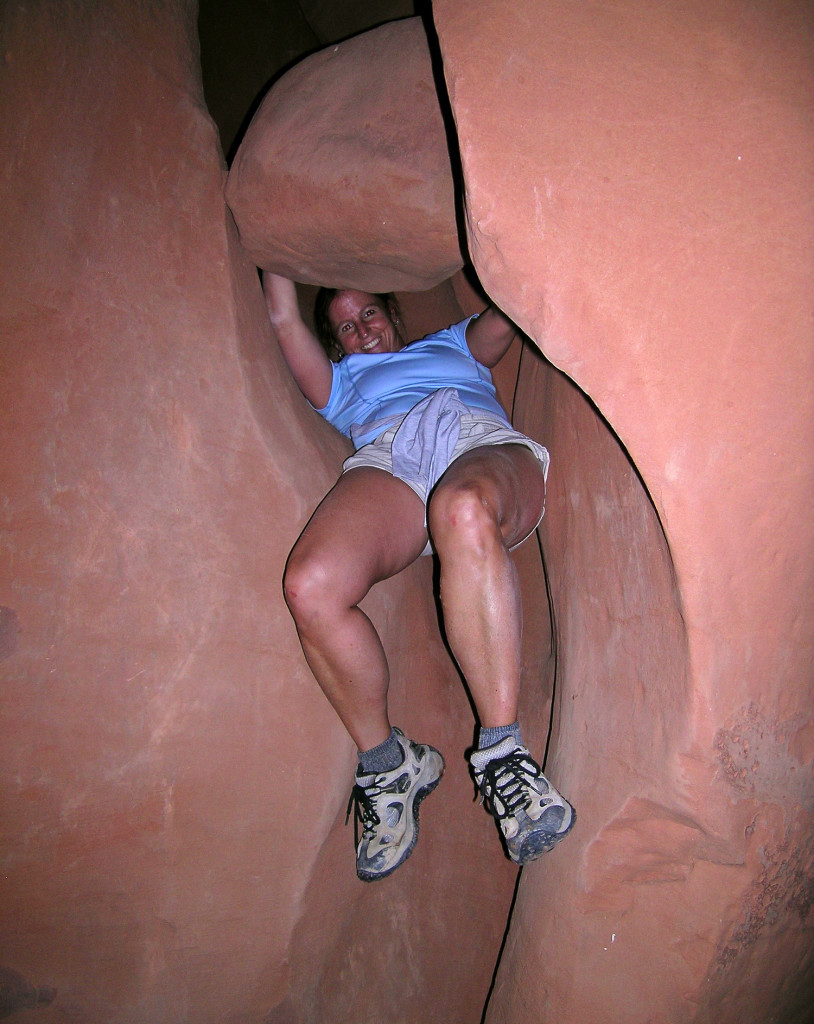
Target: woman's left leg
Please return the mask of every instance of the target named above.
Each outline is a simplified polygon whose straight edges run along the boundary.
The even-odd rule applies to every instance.
[[[441,564],[441,598],[448,641],[470,688],[482,726],[477,749],[469,756],[475,780],[502,833],[510,858],[521,866],[548,851],[570,831],[576,818],[572,807],[550,783],[523,744],[517,717],[521,667],[522,608],[518,578],[509,550],[532,532],[543,510],[545,486],[542,470],[531,449],[515,443],[474,449],[454,461],[439,482],[428,507],[428,527]]]
[[[531,449],[517,443],[472,449],[450,465],[432,495],[428,509],[428,528],[440,562],[440,588],[445,627],[450,646],[466,679],[483,727],[495,727],[515,722],[517,715],[521,665],[522,612],[519,581],[509,549],[527,536],[537,524],[544,506],[545,483],[540,464]]]

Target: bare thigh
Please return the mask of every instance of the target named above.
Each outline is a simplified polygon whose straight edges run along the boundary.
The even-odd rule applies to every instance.
[[[288,566],[308,564],[342,593],[342,598],[354,604],[361,600],[373,584],[396,574],[419,557],[427,541],[423,502],[409,486],[385,471],[370,467],[358,467],[343,474],[316,510],[291,553]]]
[[[431,497],[428,511],[431,523],[433,501],[443,502],[451,491],[475,491],[495,517],[505,544],[510,548],[524,540],[535,528],[543,511],[545,500],[545,481],[538,459],[526,445],[509,443],[472,449],[454,461],[442,476]]]

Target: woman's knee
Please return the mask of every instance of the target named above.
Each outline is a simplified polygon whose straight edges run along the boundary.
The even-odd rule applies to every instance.
[[[301,550],[295,547],[290,556],[284,573],[283,584],[284,597],[291,613],[298,625],[303,625],[322,615],[329,613],[337,596],[335,581],[335,574],[331,569],[329,560],[313,552]]]
[[[442,549],[449,543],[479,547],[500,537],[499,515],[489,491],[476,480],[468,480],[439,485],[431,498],[428,509],[428,526],[436,549]]]
[[[375,581],[368,578],[363,566],[346,557],[346,553],[332,547],[299,542],[290,554],[283,578],[283,588],[285,600],[298,627],[304,628],[309,624],[320,621],[333,621],[336,617],[359,603]]]

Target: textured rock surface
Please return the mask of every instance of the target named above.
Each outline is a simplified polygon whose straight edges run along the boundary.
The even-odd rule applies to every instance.
[[[433,80],[427,40],[420,19],[412,18],[386,25],[312,55],[283,76],[266,95],[238,150],[228,178],[227,198],[238,225],[241,242],[259,265],[312,284],[355,285],[373,291],[428,288],[448,278],[462,263],[454,214],[454,199],[446,136]]]
[[[223,197],[224,169],[215,130],[202,105],[192,3],[8,3],[2,6],[4,203],[0,428],[3,493],[0,548],[0,733],[4,739],[0,776],[0,983],[3,1013],[26,1009],[32,1021],[88,1024],[379,1019],[397,1002],[426,1019],[429,998],[447,1020],[476,1020],[486,997],[512,894],[514,871],[500,856],[489,821],[472,800],[462,753],[473,735],[470,707],[438,635],[427,560],[371,598],[368,607],[393,654],[394,713],[401,725],[442,747],[450,760],[445,782],[422,811],[422,845],[386,890],[356,881],[344,815],[355,752],[304,664],[279,586],[286,554],[317,501],[333,480],[346,447],[294,390],[268,330],[256,270],[240,249]],[[450,284],[437,299],[437,314],[458,315]]]
[[[440,0],[433,6],[464,162],[470,247],[483,284],[594,402],[621,439],[649,492],[666,535],[666,546],[634,480],[601,427],[559,381],[544,428],[553,450],[552,500],[543,530],[557,625],[559,716],[550,765],[583,812],[569,851],[523,878],[487,1022],[519,1022],[533,1004],[545,1019],[577,1021],[810,1020],[812,955],[812,529],[812,238],[812,22],[810,5],[649,4],[485,3],[475,9]]]

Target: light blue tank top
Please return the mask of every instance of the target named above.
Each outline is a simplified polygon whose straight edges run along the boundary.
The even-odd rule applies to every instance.
[[[358,448],[374,439],[382,431],[381,420],[404,415],[420,401],[440,388],[451,387],[457,390],[460,400],[468,407],[487,411],[508,422],[505,412],[498,401],[490,370],[475,360],[466,343],[465,332],[471,318],[415,342],[395,353],[348,355],[333,365],[332,389],[327,405],[318,412],[349,438],[353,427],[353,444]]]

